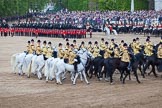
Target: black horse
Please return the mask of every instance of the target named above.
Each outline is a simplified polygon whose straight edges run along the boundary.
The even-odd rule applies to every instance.
[[[144,57],[146,58],[146,62],[144,67],[143,72],[146,73],[146,69],[149,68],[150,64],[152,68],[151,71],[147,74],[150,75],[153,71],[154,76],[157,77],[157,76],[156,72],[155,67],[157,67],[157,71],[160,72],[162,72],[162,59],[158,58],[157,59],[157,54],[158,48],[160,44],[161,43],[157,44],[158,45],[154,46],[153,50],[154,48],[153,54],[150,56]]]
[[[94,72],[95,77],[96,75],[97,77],[100,81],[102,68],[104,64],[103,65],[104,61],[104,58],[102,57],[97,57],[95,58],[91,61],[90,62],[89,75],[88,74],[89,78],[92,78]]]
[[[104,61],[104,65],[106,73],[106,76],[109,77],[110,77],[110,83],[114,82],[113,81],[113,74],[117,68],[119,70],[121,74],[120,78],[120,82],[121,80],[124,85],[125,81],[125,80],[130,73],[131,72],[128,68],[129,62],[124,62],[119,59],[121,58],[109,58]],[[130,54],[131,60],[131,68],[134,73],[135,76],[138,83],[140,83],[139,78],[138,80],[137,69],[140,68],[138,69],[142,70],[141,67],[142,66],[144,61],[144,57],[143,53],[140,53],[135,55],[132,54],[134,53]],[[144,71],[141,71],[141,73],[144,78],[144,73],[142,73]],[[125,75],[124,77],[123,79],[123,75]]]
[[[132,62],[131,60],[132,64],[131,66],[132,70],[132,71],[134,74],[138,83],[140,83],[139,78],[138,80],[137,69],[139,69],[141,73],[141,74],[143,77],[144,78],[145,78],[144,74],[141,68],[142,65],[143,67],[144,59],[144,54],[141,52],[137,54],[132,57]],[[123,83],[125,83],[125,79],[126,79],[129,74],[130,76],[130,71],[125,68],[126,70],[125,77],[123,79]],[[121,74],[123,74],[123,71],[121,71]]]

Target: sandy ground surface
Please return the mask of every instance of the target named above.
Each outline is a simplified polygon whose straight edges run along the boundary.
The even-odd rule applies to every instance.
[[[63,85],[56,85],[54,80],[46,84],[45,79],[39,80],[35,77],[28,78],[25,76],[20,76],[12,73],[10,63],[10,59],[11,55],[15,53],[22,52],[25,50],[27,41],[31,39],[31,37],[0,37],[0,108],[162,108],[162,78],[160,77],[161,73],[158,73],[159,77],[155,79],[154,75],[148,76],[144,79],[139,74],[140,81],[143,83],[139,84],[135,81],[133,74],[131,82],[127,79],[125,85],[121,84],[119,80],[119,75],[115,74],[114,76],[115,84],[110,86],[109,82],[99,81],[95,78],[89,80],[91,84],[86,86],[85,82],[81,82],[78,78],[77,85],[73,86],[70,81],[69,76],[64,82],[63,80]],[[115,41],[120,41],[122,39],[129,43],[134,39],[132,38],[140,37],[140,42],[145,42],[146,37],[141,36],[137,35],[128,34],[124,35],[125,34],[121,34],[115,37]],[[105,37],[103,33],[96,33],[91,40],[90,38],[76,40],[80,42],[83,41],[88,42],[90,39],[91,41],[100,40],[102,36],[108,41],[107,37]],[[51,42],[56,45],[60,42],[65,43],[65,40],[61,39],[47,38],[38,38],[42,40],[52,41]],[[155,44],[159,42],[160,38],[151,37],[151,39]],[[72,41],[72,39],[69,40]]]

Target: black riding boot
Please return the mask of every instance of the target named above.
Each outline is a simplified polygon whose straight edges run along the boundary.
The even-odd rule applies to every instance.
[[[74,64],[74,67],[75,73],[77,73],[77,62],[74,62],[73,66]]]
[[[131,71],[131,62],[129,62],[127,69]]]

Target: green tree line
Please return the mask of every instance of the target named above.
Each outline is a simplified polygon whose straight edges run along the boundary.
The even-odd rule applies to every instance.
[[[130,8],[131,0],[0,0],[0,17],[8,16],[19,15],[23,15],[27,13],[29,9],[29,8],[35,10],[39,10],[43,9],[45,5],[49,2],[53,2],[56,3],[56,7],[58,8],[65,7],[63,8],[67,8],[70,10],[130,10]],[[135,2],[135,10],[144,10],[148,9],[148,0],[134,0]]]
[[[35,10],[39,10],[44,8],[44,5],[50,0],[0,0],[0,17],[8,16],[19,15],[23,15],[27,13],[29,9],[29,8]]]

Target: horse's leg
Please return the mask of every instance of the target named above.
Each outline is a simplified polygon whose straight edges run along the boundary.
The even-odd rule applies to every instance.
[[[83,81],[83,77],[81,72],[79,72],[81,83]]]
[[[103,77],[101,77],[101,72],[102,68],[103,67],[99,66],[98,70],[97,73],[98,71],[98,76],[99,80],[102,80]]]
[[[59,84],[59,83],[62,84],[61,79],[60,81],[60,76],[61,72],[58,71],[56,74],[56,83]]]
[[[134,70],[134,74],[138,83],[141,83],[138,78],[137,71],[138,70]]]
[[[144,79],[145,77],[145,76],[142,70],[141,65],[138,67],[141,73],[141,75]]]
[[[76,80],[79,74],[78,71],[75,75],[75,77],[73,81],[73,85],[77,84],[76,83]]]
[[[19,63],[15,63],[17,64],[13,66],[13,73],[16,74],[16,71],[15,73],[17,66],[18,68]]]
[[[152,70],[155,77],[159,77],[158,76],[155,70],[155,65],[152,65]]]
[[[120,80],[122,83],[123,77],[123,73],[124,75],[123,71],[120,71],[121,75],[120,76]]]
[[[129,80],[131,80],[131,73],[129,71]]]
[[[93,74],[93,70],[94,72],[93,67],[92,65],[90,68],[89,74],[90,72],[90,77],[89,78],[91,79]]]
[[[82,73],[85,80],[88,85],[89,83],[87,79],[85,71],[83,69]]]
[[[126,71],[125,77],[123,78],[123,82],[121,83],[125,84],[125,80],[129,74],[129,71]],[[123,72],[124,74],[124,71]]]
[[[86,67],[85,70],[86,76],[90,78],[89,74],[88,73],[88,72],[90,68],[90,66]]]
[[[19,63],[18,66],[18,74],[21,75],[22,75],[23,71],[22,73],[22,63]]]
[[[110,84],[113,84],[113,71],[111,69],[110,72],[111,70],[110,75]]]
[[[62,80],[65,80],[66,79],[65,74],[66,76],[66,71],[62,73]]]
[[[150,64],[151,63],[146,62],[146,63],[143,69],[143,73],[146,74],[146,70]]]

